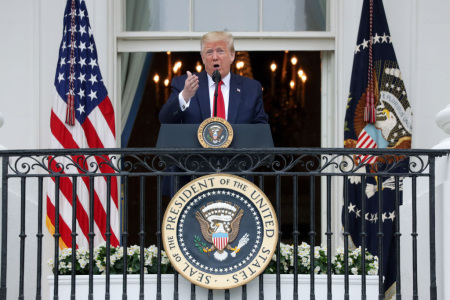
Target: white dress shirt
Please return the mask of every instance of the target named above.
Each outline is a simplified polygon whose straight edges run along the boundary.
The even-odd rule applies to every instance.
[[[223,84],[221,85],[221,89],[224,100],[226,118],[228,118],[229,97],[230,85],[230,79],[231,77],[229,72],[222,80]],[[210,100],[210,104],[211,118],[213,115],[214,96],[215,88],[215,84],[210,75],[208,74],[207,74],[209,90]],[[185,99],[182,96],[182,90],[179,94],[179,101],[180,107],[182,111],[186,110],[189,107],[190,101],[186,103]]]

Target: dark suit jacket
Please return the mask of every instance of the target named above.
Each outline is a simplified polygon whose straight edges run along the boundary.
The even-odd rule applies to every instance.
[[[268,123],[268,117],[264,110],[262,98],[262,91],[261,84],[256,80],[230,73],[230,86],[228,116],[227,121],[231,124],[245,124]],[[187,75],[184,75],[173,78],[172,83],[172,91],[171,95],[159,113],[159,119],[161,123],[175,123],[198,124],[211,116],[209,91],[207,73],[203,71],[197,74],[199,81],[199,88],[196,94],[190,101],[189,107],[183,112],[180,107],[178,98],[179,94],[183,89]]]
[[[207,73],[204,71],[196,75],[199,77],[199,88],[194,97],[191,98],[189,107],[184,111],[181,110],[179,103],[179,93],[183,90],[187,74],[173,78],[171,83],[172,89],[171,95],[159,113],[159,119],[161,123],[167,123],[174,124],[178,123],[189,124],[200,124],[206,119],[211,117],[210,99],[209,92]],[[230,83],[228,117],[227,121],[231,124],[247,124],[268,123],[268,117],[264,110],[262,98],[262,88],[260,83],[256,80],[230,73]],[[163,180],[163,195],[172,197],[175,193],[174,182],[174,178],[165,176]],[[179,179],[179,189],[190,181],[190,178],[182,175]],[[180,171],[176,166],[170,166],[167,171]]]

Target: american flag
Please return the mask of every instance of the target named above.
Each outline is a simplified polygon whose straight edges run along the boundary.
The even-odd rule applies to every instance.
[[[52,108],[50,124],[51,130],[51,147],[58,149],[95,148],[111,148],[116,147],[114,109],[105,88],[99,68],[97,52],[84,0],[68,0],[65,8],[63,37],[60,46],[55,79],[55,85],[56,93]],[[89,177],[78,177],[76,188],[77,247],[88,247],[89,243],[90,190],[94,187],[94,246],[106,240],[106,202],[111,200],[111,245],[119,246],[119,219],[117,178],[111,177],[111,197],[107,200],[107,184],[106,177],[95,177],[94,186],[90,186]],[[61,235],[60,244],[61,248],[72,247],[72,192],[73,184],[72,177],[60,177],[59,188],[59,231]],[[111,161],[107,154],[99,157],[82,157],[78,156],[66,157],[49,157],[49,167],[56,171],[61,171],[57,164],[60,163],[64,166],[70,165],[71,161],[78,162],[83,161],[83,167],[87,169],[92,168],[91,163],[95,165]],[[48,181],[47,206],[47,227],[51,233],[55,233],[55,177]],[[66,173],[83,173],[79,168],[71,167],[62,171]],[[103,164],[99,171],[103,173],[113,173],[113,169]]]

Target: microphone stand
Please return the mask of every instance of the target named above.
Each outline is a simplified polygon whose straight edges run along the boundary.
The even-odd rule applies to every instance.
[[[215,83],[214,101],[214,109],[213,116],[216,117],[217,117],[217,105],[218,91],[219,83],[221,79],[221,76],[218,70],[217,69],[213,72],[212,77],[212,78]]]
[[[219,85],[217,81],[215,84],[214,101],[214,109],[213,116],[216,117],[217,115],[217,105],[218,91],[218,87]]]

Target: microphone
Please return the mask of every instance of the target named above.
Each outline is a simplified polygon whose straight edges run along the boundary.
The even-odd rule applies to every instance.
[[[216,117],[217,115],[217,107],[218,89],[218,84],[221,80],[221,75],[217,68],[213,73],[212,76],[212,78],[215,83],[214,103],[214,109],[213,116]]]
[[[221,78],[221,75],[219,71],[217,70],[219,69],[215,69],[212,75],[212,78],[213,80],[216,84],[220,82]]]

